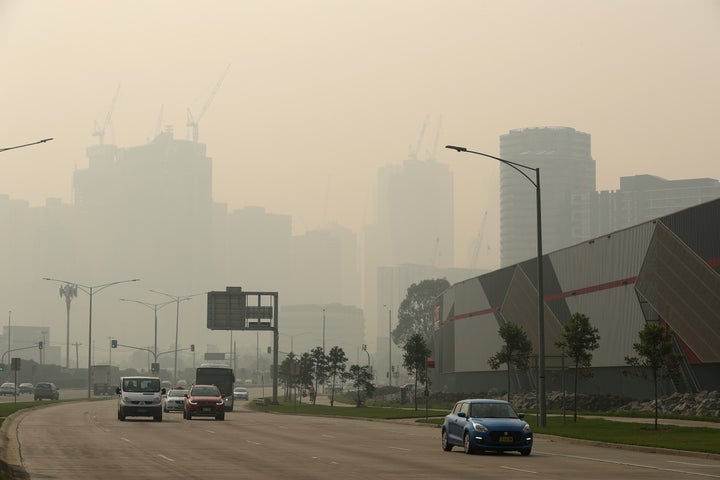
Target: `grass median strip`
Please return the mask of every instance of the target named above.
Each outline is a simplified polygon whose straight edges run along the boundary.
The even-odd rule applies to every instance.
[[[720,454],[720,429],[716,428],[661,424],[656,431],[652,423],[619,422],[606,419],[587,417],[578,417],[577,422],[557,416],[548,416],[546,427],[538,427],[535,415],[527,415],[526,419],[536,433],[601,442],[641,446],[716,454]],[[303,404],[281,403],[277,405],[253,406],[254,409],[287,414],[302,414],[351,417],[375,419],[404,419],[415,418],[420,423],[427,423],[440,427],[448,410],[428,410],[427,417],[424,409],[418,410],[404,408],[382,407],[352,407]]]

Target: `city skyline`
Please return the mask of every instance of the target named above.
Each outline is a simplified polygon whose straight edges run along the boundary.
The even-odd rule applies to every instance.
[[[263,2],[218,2],[202,9],[189,2],[155,2],[141,7],[135,2],[76,2],[73,9],[47,2],[9,0],[0,6],[0,51],[8,66],[0,82],[5,115],[0,120],[3,147],[54,136],[54,142],[4,153],[0,166],[0,192],[38,207],[49,197],[72,203],[72,170],[86,166],[85,148],[99,141],[98,129],[104,129],[104,143],[125,146],[143,145],[168,123],[182,139],[187,133],[188,108],[198,123],[199,135],[213,161],[214,200],[235,209],[262,204],[269,212],[293,215],[293,232],[299,234],[335,221],[359,234],[371,218],[372,183],[379,166],[400,163],[414,150],[422,156],[435,144],[459,144],[497,155],[498,137],[515,128],[562,125],[592,134],[598,191],[617,189],[620,177],[651,173],[669,179],[719,177],[714,130],[720,119],[718,93],[720,45],[720,7],[714,1],[682,2],[678,1],[540,2],[528,1],[488,2],[458,1],[449,6],[428,2],[367,2],[360,6],[325,1],[283,2],[271,8]],[[486,160],[458,157],[438,149],[438,161],[449,166],[456,181],[455,258],[466,258],[487,210],[486,241],[499,251],[498,165]]]

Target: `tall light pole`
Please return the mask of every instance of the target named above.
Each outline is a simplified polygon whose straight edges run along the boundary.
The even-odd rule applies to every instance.
[[[77,297],[77,286],[72,284],[65,284],[60,287],[59,291],[60,297],[65,299],[66,305],[66,313],[67,317],[66,330],[66,368],[70,369],[69,368],[69,361],[70,353],[69,349],[70,341],[69,343],[70,321],[70,310],[71,302],[73,298]]]
[[[325,354],[325,319],[326,321],[325,314],[325,308],[323,308],[322,311],[323,315],[322,332],[322,344],[323,354]]]
[[[154,348],[153,352],[154,358],[154,362],[157,362],[157,356],[158,352],[157,343],[157,310],[169,304],[174,303],[174,301],[168,301],[161,303],[153,303],[145,302],[137,300],[120,298],[120,301],[130,302],[137,303],[146,307],[154,310]]]
[[[392,359],[391,361],[392,355],[392,343],[391,334],[392,330],[391,325],[391,308],[386,305],[382,305],[388,310],[388,324],[389,338],[388,336],[389,352],[388,358],[389,360],[389,368],[388,372],[389,382],[389,386],[392,386]]]
[[[176,303],[176,323],[175,336],[174,357],[173,384],[177,386],[177,364],[178,352],[179,318],[179,307],[181,301],[189,300],[195,296],[202,295],[205,293],[199,293],[195,294],[178,296],[154,290],[150,290],[151,292],[160,294],[168,297],[173,299]]]
[[[479,155],[496,160],[513,168],[526,178],[536,188],[536,210],[537,232],[537,271],[538,283],[537,292],[538,300],[538,386],[540,427],[546,426],[546,396],[545,361],[544,297],[543,280],[542,241],[541,200],[540,173],[540,167],[532,167],[500,158],[495,156],[480,152],[469,150],[466,147],[447,145],[446,148],[458,151]],[[535,181],[526,172],[520,169],[530,170],[535,172]]]
[[[65,280],[43,277],[43,280],[52,281],[67,284],[71,284],[89,295],[89,310],[88,333],[88,385],[87,394],[88,398],[91,398],[91,377],[92,355],[92,317],[93,295],[94,293],[98,293],[104,289],[117,284],[140,281],[137,279],[124,280],[97,285],[91,286],[83,285],[78,283]]]

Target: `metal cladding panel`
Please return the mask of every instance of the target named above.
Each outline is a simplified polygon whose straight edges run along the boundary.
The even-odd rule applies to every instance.
[[[633,285],[629,284],[619,288],[604,290],[568,298],[567,301],[571,311],[582,313],[588,317],[592,326],[596,327],[600,336],[598,349],[591,352],[593,356],[592,367],[622,367],[626,365],[625,356],[633,356],[633,343],[639,342],[639,333],[645,325],[645,320],[634,289]]]
[[[501,314],[506,322],[513,323],[523,328],[528,338],[532,342],[534,354],[538,353],[539,338],[538,299],[538,294],[535,287],[522,269],[518,266],[514,277],[509,287],[501,308]],[[555,344],[561,337],[562,328],[558,320],[550,309],[544,304],[544,323],[545,355],[558,355],[559,351]]]
[[[720,198],[694,207],[683,210],[661,218],[661,222],[665,225],[685,244],[713,267],[716,271],[720,271]]]
[[[502,338],[498,335],[499,325],[494,315],[484,315],[456,320],[454,333],[455,341],[455,372],[487,371],[491,370],[488,364],[489,358],[502,349]]]
[[[597,238],[570,248],[555,252],[548,255],[559,283],[561,292],[572,295],[573,292],[582,292],[594,288],[599,289],[605,286],[609,286],[616,282],[635,278],[640,270],[641,266],[655,227],[653,223],[649,222],[644,224]]]
[[[720,363],[720,275],[659,221],[644,264],[637,281],[637,288],[663,319],[692,351],[702,363]]]
[[[453,322],[448,320],[452,318],[454,314],[454,310],[455,288],[450,288],[441,295],[437,307],[439,310],[436,324],[434,357],[436,361],[436,371],[443,374],[454,372],[455,366],[454,360],[455,344],[454,332],[455,326]]]

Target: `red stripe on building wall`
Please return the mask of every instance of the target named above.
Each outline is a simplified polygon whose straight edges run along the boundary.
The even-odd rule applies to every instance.
[[[573,296],[583,295],[600,291],[624,286],[636,283],[637,277],[628,277],[630,278],[605,283],[580,289],[545,296],[545,302],[557,300]],[[500,310],[500,306],[496,306],[482,310],[467,313],[454,316],[449,319],[442,322],[443,326],[455,321],[494,313]]]
[[[634,284],[638,277],[630,277],[625,279],[608,282],[601,284],[561,293],[545,296],[545,301],[551,301],[565,298],[573,296],[583,295],[613,288]]]
[[[636,276],[601,284],[545,296],[545,302],[558,300],[574,296],[584,295],[609,289],[621,287],[634,284],[637,280]],[[442,322],[445,325],[455,321],[494,313],[500,310],[499,306],[454,316]],[[720,258],[714,258],[706,261],[708,265],[714,268],[720,266]]]
[[[714,268],[720,266],[720,258],[717,258],[713,259],[707,260],[708,265]]]

